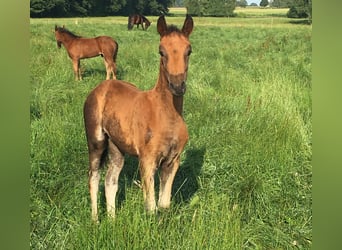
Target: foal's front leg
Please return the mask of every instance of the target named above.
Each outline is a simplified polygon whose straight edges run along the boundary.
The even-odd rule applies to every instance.
[[[174,179],[176,173],[179,167],[180,161],[180,157],[178,156],[174,161],[169,164],[166,163],[161,166],[160,175],[160,187],[159,194],[158,207],[164,208],[168,208],[170,207],[172,186]]]
[[[150,212],[154,213],[157,207],[156,206],[155,198],[154,181],[154,176],[156,169],[155,159],[140,159],[139,165],[140,169],[140,173],[142,181],[144,200],[145,205],[145,209],[149,212]]]
[[[82,80],[82,78],[80,70],[80,59],[73,59],[73,67],[75,78],[75,80]]]

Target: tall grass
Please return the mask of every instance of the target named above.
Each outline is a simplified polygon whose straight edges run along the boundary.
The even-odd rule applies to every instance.
[[[140,30],[127,31],[126,17],[108,17],[104,18],[31,19],[30,58],[31,84],[31,188],[30,192],[31,238],[31,249],[254,249],[310,249],[312,239],[312,230],[311,103],[311,27],[286,23],[285,19],[274,17],[273,27],[269,24],[270,18],[260,18],[260,23],[253,23],[247,18],[195,18],[195,28],[191,37],[193,52],[191,56],[184,107],[184,117],[189,129],[190,139],[182,156],[181,166],[175,179],[171,209],[152,216],[144,213],[142,191],[132,182],[139,178],[137,159],[127,156],[125,167],[120,176],[117,216],[114,222],[106,218],[102,183],[100,189],[100,225],[93,225],[90,220],[90,206],[87,182],[87,153],[82,114],[83,103],[89,91],[105,78],[105,69],[101,58],[86,59],[81,62],[84,80],[79,82],[74,81],[71,63],[64,48],[57,50],[52,30],[55,24],[64,24],[72,31],[85,36],[110,35],[119,42],[118,65],[118,78],[135,83],[141,89],[151,89],[157,80],[159,58],[158,51],[159,36],[156,31],[156,17],[150,17],[152,25],[146,33]],[[167,21],[181,26],[184,17],[168,17]]]

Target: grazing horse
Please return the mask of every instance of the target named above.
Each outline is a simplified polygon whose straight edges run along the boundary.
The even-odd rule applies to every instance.
[[[160,37],[159,51],[160,55],[159,75],[156,85],[148,91],[142,91],[130,83],[118,80],[105,80],[89,93],[84,105],[84,118],[89,156],[89,187],[93,220],[98,221],[97,199],[98,189],[100,179],[99,168],[104,156],[108,155],[107,161],[108,169],[105,178],[105,191],[107,214],[111,217],[115,217],[115,198],[118,187],[118,178],[124,163],[124,153],[139,157],[139,166],[145,207],[147,211],[154,212],[157,208],[155,200],[154,177],[156,170],[160,168],[160,183],[158,207],[167,209],[170,205],[172,184],[180,162],[180,156],[188,139],[187,128],[182,116],[183,104],[183,96],[186,90],[186,82],[189,57],[191,53],[191,46],[188,38],[193,29],[193,20],[191,16],[187,15],[181,30],[172,25],[167,26],[164,16],[159,17],[157,27]]]
[[[133,14],[135,15],[130,15],[128,18],[128,30],[131,30],[136,23],[137,27],[138,29],[140,24],[143,30],[147,30],[151,23],[145,16],[138,14]],[[144,24],[145,22],[145,26],[144,28]]]
[[[58,48],[61,48],[62,43],[66,49],[70,58],[71,58],[73,64],[73,68],[76,80],[82,80],[80,69],[80,59],[89,58],[99,56],[103,56],[106,69],[106,79],[110,79],[111,73],[114,80],[116,77],[116,59],[118,51],[118,43],[112,38],[108,36],[100,36],[93,38],[84,38],[76,35],[71,32],[64,27],[58,27],[56,24],[55,29],[55,36],[57,43]]]

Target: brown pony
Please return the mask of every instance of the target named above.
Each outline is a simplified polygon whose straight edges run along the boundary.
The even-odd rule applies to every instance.
[[[193,21],[191,16],[187,15],[181,30],[172,25],[168,27],[163,15],[158,18],[157,29],[160,35],[160,41],[159,50],[160,56],[159,74],[157,82],[153,89],[146,91],[142,91],[130,83],[118,80],[107,80],[100,83],[88,96],[84,105],[84,119],[89,155],[89,186],[93,220],[97,221],[98,217],[97,202],[97,195],[100,178],[99,169],[101,161],[106,154],[108,154],[108,168],[105,179],[105,193],[108,216],[115,217],[115,198],[118,187],[118,177],[123,166],[125,153],[138,157],[145,207],[147,211],[154,212],[157,208],[155,200],[154,177],[156,170],[160,168],[160,185],[158,206],[162,208],[168,208],[170,204],[172,184],[180,162],[180,156],[188,139],[187,128],[182,116],[183,102],[183,96],[186,90],[186,83],[189,57],[191,53],[191,46],[188,38],[193,29]]]
[[[151,23],[145,16],[138,14],[133,14],[135,15],[130,15],[128,18],[128,30],[131,30],[136,23],[137,27],[138,29],[140,24],[143,30],[147,30]],[[144,28],[144,24],[145,22],[145,26]]]
[[[56,24],[55,29],[55,36],[57,43],[58,48],[61,48],[61,43],[67,49],[68,54],[71,59],[73,64],[73,68],[76,80],[82,80],[80,69],[80,59],[89,58],[99,56],[103,56],[106,69],[106,79],[110,79],[111,73],[114,80],[116,77],[116,59],[118,51],[118,45],[116,41],[112,38],[108,36],[100,36],[93,38],[84,38],[76,35],[71,32],[64,27],[58,27]]]

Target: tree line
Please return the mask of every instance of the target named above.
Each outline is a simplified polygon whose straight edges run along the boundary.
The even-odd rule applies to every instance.
[[[30,0],[30,17],[70,17],[81,16],[107,16],[120,15],[127,16],[134,13],[148,15],[159,15],[168,13],[168,8],[172,6],[183,7],[187,7],[187,13],[196,16],[234,16],[234,11],[236,6],[243,7],[247,6],[247,0],[159,0]],[[268,6],[278,8],[289,8],[288,17],[307,18],[311,19],[312,13],[312,0],[260,0],[259,6]]]
[[[173,0],[30,0],[30,17],[53,17],[96,16],[126,15],[135,13],[149,15],[154,15],[167,14],[168,8],[173,2]]]

